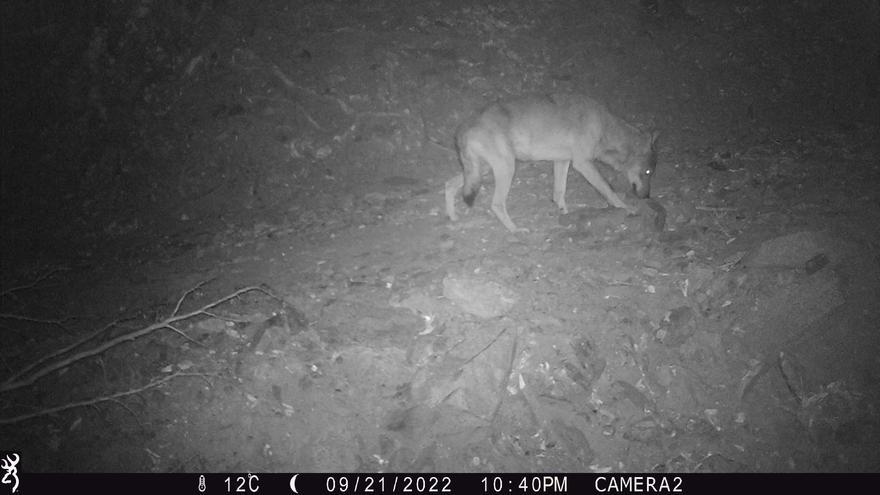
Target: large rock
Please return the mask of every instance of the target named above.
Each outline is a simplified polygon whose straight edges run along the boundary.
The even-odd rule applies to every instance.
[[[745,336],[745,342],[757,352],[772,354],[794,341],[810,327],[845,302],[844,296],[840,290],[837,276],[833,271],[825,270],[782,289],[765,299],[756,301],[755,309],[747,325],[748,331]]]
[[[823,232],[802,231],[774,238],[764,242],[756,249],[747,255],[743,260],[743,265],[750,267],[772,267],[793,268],[802,267],[809,261],[819,256],[824,255],[833,262],[839,261],[844,256],[847,249],[847,244],[838,240]]]

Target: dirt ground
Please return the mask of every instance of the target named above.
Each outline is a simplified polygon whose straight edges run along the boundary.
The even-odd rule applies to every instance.
[[[880,471],[880,111],[880,4],[875,1],[437,1],[433,0],[152,2],[127,0],[81,12],[31,11],[13,1],[5,4],[3,131],[0,451],[20,453],[24,471],[264,472],[335,471],[636,471],[657,472]],[[458,201],[459,222],[445,218],[442,183],[460,171],[452,140],[458,123],[499,97],[535,92],[582,92],[605,102],[613,112],[642,129],[662,132],[652,196],[660,208],[632,216],[611,208],[581,176],[571,171],[567,200],[573,212],[561,216],[551,201],[552,165],[521,162],[508,202],[512,218],[531,232],[511,235],[489,211],[491,177],[469,211]],[[607,169],[607,178],[622,192],[626,184]]]

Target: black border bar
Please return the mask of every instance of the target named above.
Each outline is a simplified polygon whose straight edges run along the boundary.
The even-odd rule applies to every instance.
[[[88,493],[211,494],[273,494],[328,495],[483,494],[490,495],[676,493],[735,493],[742,494],[790,492],[833,493],[856,490],[863,493],[864,487],[880,487],[880,473],[848,474],[697,474],[543,473],[498,474],[364,473],[288,474],[266,473],[144,474],[44,474],[19,472],[18,494],[47,493]],[[0,495],[11,492],[11,484],[0,485]]]

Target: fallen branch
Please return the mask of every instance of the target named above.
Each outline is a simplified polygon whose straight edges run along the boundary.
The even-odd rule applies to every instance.
[[[118,324],[122,320],[115,320],[107,325],[61,349],[56,350],[32,363],[6,379],[6,382],[13,381],[26,374],[38,366],[50,360],[66,353],[96,337]]]
[[[119,336],[109,340],[93,348],[85,350],[47,364],[41,367],[41,363],[46,363],[49,359],[45,358],[28,366],[6,379],[0,386],[0,393],[18,389],[32,384],[39,379],[48,374],[71,365],[76,362],[96,355],[127,341],[131,341],[161,329],[168,329],[177,331],[172,324],[197,316],[208,315],[207,310],[226,302],[248,292],[259,291],[274,298],[275,296],[262,287],[252,286],[241,289],[190,312],[179,314],[180,307],[184,299],[191,293],[203,284],[187,291],[178,301],[173,314],[166,319],[148,326]],[[98,331],[61,351],[57,351],[49,357],[57,357],[76,347],[82,343],[92,338],[107,328]]]
[[[34,412],[8,418],[0,418],[0,425],[8,425],[80,407],[100,404],[104,402],[118,402],[118,399],[145,391],[159,386],[175,378],[191,376],[215,376],[211,374],[199,373],[185,373],[179,372],[150,382],[143,386],[110,395],[69,403],[53,407],[41,409]]]

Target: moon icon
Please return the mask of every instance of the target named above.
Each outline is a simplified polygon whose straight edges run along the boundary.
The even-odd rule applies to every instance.
[[[294,494],[298,494],[298,492],[296,486],[296,481],[298,474],[294,474],[291,478],[289,484],[290,488]]]

